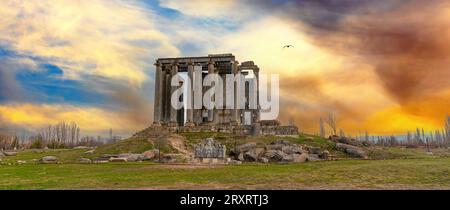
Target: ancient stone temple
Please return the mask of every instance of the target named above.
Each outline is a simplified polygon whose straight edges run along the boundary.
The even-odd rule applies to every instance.
[[[298,133],[296,126],[280,126],[277,121],[264,122],[260,120],[259,92],[258,85],[260,68],[252,61],[247,61],[240,64],[232,54],[216,54],[200,57],[160,58],[156,60],[154,114],[154,126],[160,126],[167,127],[173,130],[185,132],[194,131],[202,131],[225,132],[240,134],[264,134],[291,135]],[[179,88],[171,84],[172,78],[180,73],[185,75],[191,81],[201,81],[210,74],[215,74],[220,76],[224,82],[226,75],[242,75],[246,79],[242,82],[236,81],[231,88],[223,84],[223,97],[225,100],[227,94],[233,91],[234,105],[231,109],[226,107],[227,101],[223,101],[224,108],[205,109],[205,107],[187,108],[175,109],[171,103],[171,97]],[[187,93],[181,94],[180,99],[177,103],[184,103],[184,108],[188,102],[194,107],[192,98],[187,99],[186,94],[194,95],[199,93],[202,95],[209,90],[203,86],[199,89],[194,87],[187,89]],[[243,104],[243,107],[238,108],[237,104]],[[237,96],[242,93],[242,97]],[[257,81],[253,84],[251,81]],[[243,89],[236,88],[243,87]]]

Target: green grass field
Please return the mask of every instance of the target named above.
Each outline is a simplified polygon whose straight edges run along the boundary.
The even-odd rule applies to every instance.
[[[33,150],[20,151],[17,156],[4,157],[0,162],[0,189],[450,189],[450,149],[433,149],[432,155],[426,153],[426,149],[422,148],[411,149],[396,147],[377,147],[365,148],[372,160],[358,160],[352,159],[345,154],[333,149],[335,143],[323,138],[307,135],[301,135],[293,137],[273,137],[275,136],[235,138],[227,134],[215,133],[214,138],[229,148],[233,147],[235,140],[239,144],[249,142],[255,142],[259,144],[267,144],[278,139],[284,139],[300,144],[320,147],[328,150],[340,160],[330,161],[311,162],[296,164],[253,164],[211,166],[182,164],[174,165],[160,165],[152,162],[128,163],[76,164],[81,157],[88,158],[98,157],[103,154],[138,153],[154,148],[153,143],[147,139],[128,139],[116,143],[104,145],[96,149],[94,154],[83,154],[89,149]],[[185,137],[185,142],[188,148],[205,138],[211,136],[211,133],[186,133],[181,135]],[[56,156],[62,164],[37,164],[35,161],[45,156]],[[163,152],[173,152],[171,146],[166,146]],[[26,164],[18,164],[19,160],[26,161]]]
[[[216,166],[168,165],[161,165],[145,162],[141,163],[105,164],[58,164],[50,165],[29,164],[10,166],[4,165],[0,167],[0,189],[450,189],[450,158],[440,157],[433,158],[376,160],[352,160],[313,162],[298,164],[271,164],[267,165],[255,164]]]

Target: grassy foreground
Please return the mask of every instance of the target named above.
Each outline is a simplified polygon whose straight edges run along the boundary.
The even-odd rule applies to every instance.
[[[0,189],[450,189],[450,157],[434,157],[432,158],[409,159],[369,160],[352,160],[312,162],[301,164],[271,164],[267,165],[257,164],[250,164],[222,166],[163,165],[158,165],[153,163],[95,164],[64,164],[48,165],[28,164],[11,166],[5,165],[0,165]]]

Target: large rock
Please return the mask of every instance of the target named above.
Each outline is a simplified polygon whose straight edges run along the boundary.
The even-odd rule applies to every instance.
[[[249,151],[244,153],[243,157],[245,161],[253,162],[258,160],[258,153],[257,155],[256,150],[251,150]]]
[[[104,154],[100,157],[105,158],[109,158],[107,159],[112,158],[118,158],[119,156],[120,155],[112,154]]]
[[[269,144],[271,145],[267,145],[265,146],[266,150],[282,150],[283,146],[282,144]]]
[[[308,158],[309,155],[307,153],[304,153],[300,154],[293,154],[293,162],[300,163],[306,162]]]
[[[300,146],[296,145],[294,145],[291,149],[294,154],[300,154],[307,153],[307,152],[303,150]]]
[[[292,153],[291,155],[286,155],[282,158],[281,162],[293,162],[294,158]]]
[[[109,162],[110,158],[106,157],[97,157],[99,158],[94,158],[92,161],[95,163],[105,163]]]
[[[94,150],[91,150],[84,152],[84,154],[92,154],[96,151]]]
[[[254,149],[255,152],[258,157],[261,157],[265,152],[266,151],[265,148],[258,148]]]
[[[144,157],[143,161],[144,160],[152,160],[156,158],[158,158],[159,154],[159,150],[155,149],[147,151],[142,154]]]
[[[294,153],[293,150],[293,146],[282,146],[281,152],[282,151],[287,154],[293,154]]]
[[[250,142],[252,143],[248,143],[240,145],[236,147],[236,151],[239,155],[239,153],[243,153],[256,148],[256,143]]]
[[[2,153],[6,156],[16,156],[17,154],[17,152],[5,151]]]
[[[362,146],[362,143],[359,142],[354,139],[353,139],[346,137],[345,137],[334,136],[330,137],[330,139],[336,142],[345,144],[355,146]]]
[[[130,162],[135,162],[144,160],[145,156],[141,154],[131,154],[127,157],[127,161]]]
[[[244,161],[245,160],[244,157],[244,153],[241,153],[239,154],[237,159],[240,161]]]
[[[309,154],[307,158],[307,161],[319,161],[320,160],[319,155],[315,154]]]
[[[109,162],[127,162],[127,158],[123,157],[119,157],[115,158],[116,157],[111,157],[109,160]]]
[[[41,163],[47,164],[52,163],[56,163],[58,162],[58,158],[53,156],[44,156],[46,157],[42,157],[39,161]]]
[[[270,161],[275,162],[282,161],[287,154],[279,150],[269,150],[264,153],[264,157],[268,158]]]
[[[360,148],[355,146],[350,145],[341,143],[337,143],[335,147],[336,147],[336,149],[344,152],[354,157],[356,157],[366,159],[368,158],[367,154]]]
[[[327,150],[325,150],[318,156],[322,159],[328,160],[330,157],[330,152]]]
[[[91,163],[93,162],[89,159],[85,158],[80,158],[79,161],[81,163]]]
[[[258,162],[267,163],[269,162],[269,159],[265,157],[260,157],[258,160],[260,161]]]
[[[312,154],[320,154],[321,153],[321,149],[318,147],[309,147],[308,150],[309,148],[309,153]]]

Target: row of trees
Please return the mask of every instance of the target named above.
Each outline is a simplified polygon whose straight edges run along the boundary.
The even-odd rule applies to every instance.
[[[339,135],[337,131],[338,130],[336,117],[333,113],[329,113],[326,118],[319,118],[319,135],[326,138],[326,130],[325,126],[327,125],[332,135],[336,136],[352,138],[359,141],[370,141],[377,145],[384,146],[422,146],[445,147],[450,147],[450,116],[446,116],[443,130],[426,131],[422,128],[417,128],[415,132],[408,131],[406,134],[405,139],[397,137],[392,135],[388,136],[371,136],[368,131],[361,133],[361,132],[355,137],[350,136],[346,136],[344,131],[341,129],[339,129]]]
[[[4,134],[0,133],[0,149],[7,150],[23,149],[32,148],[46,148],[55,149],[66,148],[70,148],[78,146],[98,146],[102,144],[106,141],[117,141],[121,139],[119,136],[112,136],[112,128],[109,132],[110,136],[109,139],[105,139],[99,136],[96,137],[88,136],[81,137],[80,134],[81,128],[74,122],[67,123],[65,122],[61,122],[54,125],[49,125],[39,130],[38,134],[30,136],[20,135],[20,138],[16,133],[12,134]]]
[[[67,123],[63,121],[55,125],[49,125],[41,130],[37,137],[36,136],[36,141],[42,141],[42,143],[47,145],[50,148],[60,148],[71,147],[78,144],[80,140],[80,129],[75,122]]]

